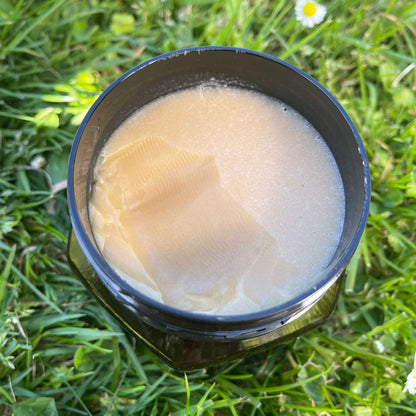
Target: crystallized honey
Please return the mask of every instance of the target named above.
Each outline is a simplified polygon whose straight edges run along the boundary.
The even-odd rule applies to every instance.
[[[247,89],[208,85],[203,85],[164,96],[139,109],[114,132],[103,149],[94,171],[94,187],[89,206],[90,219],[97,244],[106,260],[120,276],[141,292],[168,305],[188,311],[217,314],[237,314],[253,312],[278,305],[298,295],[315,284],[320,273],[330,261],[338,245],[344,221],[344,195],[341,178],[335,161],[324,141],[310,123],[294,110],[278,100]]]

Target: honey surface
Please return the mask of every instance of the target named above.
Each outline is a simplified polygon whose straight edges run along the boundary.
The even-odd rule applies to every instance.
[[[201,86],[165,96],[140,109],[115,132],[104,148],[95,169],[94,191],[90,203],[90,218],[97,244],[110,265],[127,281],[145,294],[171,306],[190,311],[219,314],[235,314],[252,312],[277,305],[294,297],[313,286],[315,278],[331,259],[339,240],[344,220],[344,197],[340,175],[331,153],[316,131],[304,118],[281,102],[258,93],[236,88]]]

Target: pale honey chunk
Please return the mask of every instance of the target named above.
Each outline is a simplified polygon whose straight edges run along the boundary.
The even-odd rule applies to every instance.
[[[199,86],[165,96],[143,107],[118,128],[104,148],[95,169],[95,183],[90,205],[90,219],[96,241],[106,260],[123,279],[148,296],[177,308],[194,312],[218,314],[237,314],[253,312],[278,305],[300,294],[317,283],[314,279],[332,258],[338,244],[344,221],[344,193],[339,172],[331,153],[314,128],[294,110],[279,101],[258,93],[244,89],[219,86]]]

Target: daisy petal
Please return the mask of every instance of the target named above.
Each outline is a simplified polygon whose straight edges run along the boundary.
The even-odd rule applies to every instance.
[[[405,385],[403,392],[408,392],[411,394],[416,394],[416,355],[415,353],[414,367],[413,369],[408,376]]]

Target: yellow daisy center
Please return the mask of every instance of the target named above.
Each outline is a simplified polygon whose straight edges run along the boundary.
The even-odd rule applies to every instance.
[[[303,6],[303,10],[304,14],[306,17],[310,17],[314,16],[317,10],[316,4],[312,2],[308,2]]]

